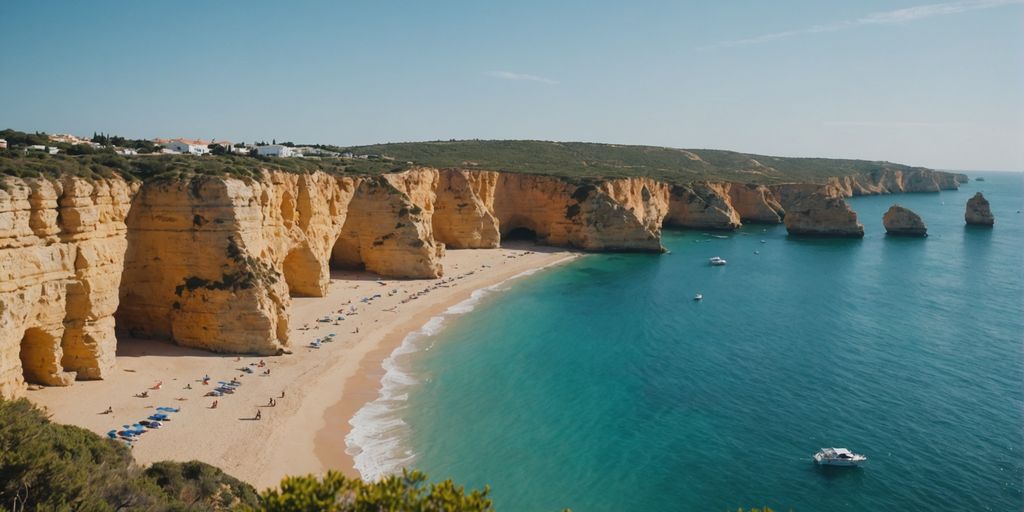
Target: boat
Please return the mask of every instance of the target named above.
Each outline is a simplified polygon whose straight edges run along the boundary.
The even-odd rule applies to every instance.
[[[727,264],[727,260],[717,256],[716,256],[709,259],[710,264],[714,266],[722,266]]]
[[[978,177],[974,179],[976,180],[974,181],[982,182],[986,180],[982,177]]]
[[[845,448],[823,448],[813,456],[814,460],[816,464],[831,466],[856,466],[860,463],[866,461],[867,457],[863,455],[854,453]]]
[[[709,236],[721,239],[726,239],[730,238],[728,236],[720,235],[713,235],[715,234]]]
[[[702,294],[698,293],[694,296],[693,300],[696,301],[701,301],[703,298]]]

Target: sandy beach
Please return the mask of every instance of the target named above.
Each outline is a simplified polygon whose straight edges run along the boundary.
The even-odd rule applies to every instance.
[[[82,426],[99,434],[145,419],[160,407],[180,408],[161,429],[145,433],[132,449],[137,462],[147,464],[162,460],[200,460],[217,466],[261,489],[278,483],[284,475],[314,473],[335,469],[357,477],[351,457],[345,453],[345,437],[350,429],[348,421],[363,405],[377,398],[383,373],[381,364],[406,336],[451,306],[469,298],[473,291],[502,282],[526,271],[571,260],[579,254],[551,248],[515,245],[503,249],[449,250],[444,258],[445,276],[435,280],[386,280],[367,273],[335,272],[327,298],[293,298],[290,331],[292,354],[275,357],[255,357],[215,354],[156,341],[119,339],[116,370],[109,379],[76,383],[68,388],[47,388],[27,393],[32,401],[47,408],[55,421]],[[219,382],[234,379],[242,383],[235,393],[218,397],[204,396]],[[318,349],[308,347],[311,340],[336,335]],[[334,319],[343,314],[343,321],[317,322],[326,315]],[[208,386],[201,382],[206,374],[212,379]],[[361,299],[380,295],[366,303]],[[147,392],[146,399],[135,396]]]

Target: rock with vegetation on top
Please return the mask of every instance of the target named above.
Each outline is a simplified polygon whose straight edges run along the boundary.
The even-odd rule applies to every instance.
[[[887,234],[902,236],[927,236],[927,228],[921,217],[914,212],[895,203],[883,216],[883,224],[886,230]]]
[[[994,217],[991,211],[989,201],[985,199],[982,193],[978,192],[971,198],[967,201],[965,213],[965,220],[968,225],[994,226]]]

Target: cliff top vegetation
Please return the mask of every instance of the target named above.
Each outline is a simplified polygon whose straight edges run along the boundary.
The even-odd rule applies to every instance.
[[[196,175],[228,176],[242,178],[258,178],[262,169],[301,173],[319,170],[334,174],[375,175],[418,166],[488,170],[556,176],[582,182],[609,178],[648,177],[675,184],[712,180],[766,184],[792,182],[820,183],[831,177],[916,168],[887,162],[843,159],[778,157],[719,150],[689,150],[650,146],[520,140],[465,140],[398,143],[348,147],[314,145],[341,154],[352,154],[350,158],[328,157],[278,158],[228,154],[192,155],[155,154],[123,155],[115,153],[113,147],[49,144],[63,150],[57,154],[16,147],[0,151],[0,175],[31,177],[73,175],[87,178],[106,177],[118,173],[132,179],[150,180],[183,178]],[[3,130],[9,140],[28,144],[45,142],[46,135]],[[145,142],[103,135],[104,141],[119,140],[137,146]]]
[[[411,161],[421,165],[443,168],[454,167],[552,175],[585,180],[644,176],[675,184],[707,180],[717,180],[765,184],[792,182],[822,183],[830,177],[880,172],[888,169],[909,170],[915,167],[886,162],[844,159],[780,157],[707,149],[679,149],[663,147],[574,142],[560,142],[525,140],[465,140],[457,141],[410,142],[339,148],[357,155],[373,154],[391,157],[400,162]]]

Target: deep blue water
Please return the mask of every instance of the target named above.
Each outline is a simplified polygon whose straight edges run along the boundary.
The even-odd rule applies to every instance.
[[[438,479],[451,477],[471,488],[490,484],[498,510],[719,510],[768,505],[777,510],[1024,510],[1024,351],[1024,213],[1024,182],[1021,174],[975,173],[986,177],[955,192],[866,197],[849,200],[867,231],[864,240],[819,240],[788,237],[783,226],[748,226],[722,240],[697,231],[665,232],[668,255],[595,255],[522,279],[480,301],[473,313],[447,319],[443,330],[421,342],[422,351],[409,358],[408,401],[396,411],[408,426],[395,431],[396,439],[412,457],[405,461]],[[931,235],[926,240],[885,237],[880,217],[893,202],[912,208],[925,219]],[[871,458],[864,468],[828,471],[813,465],[809,456],[822,446],[846,446]],[[994,230],[964,227],[964,203],[978,189],[990,199],[997,220]],[[710,267],[707,258],[718,255],[730,261],[726,267]]]

